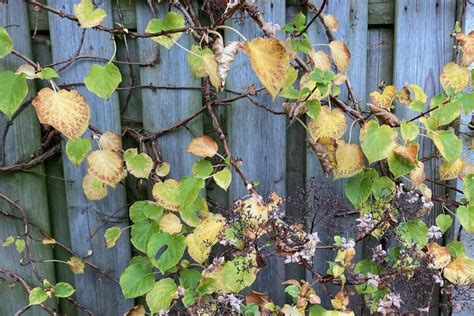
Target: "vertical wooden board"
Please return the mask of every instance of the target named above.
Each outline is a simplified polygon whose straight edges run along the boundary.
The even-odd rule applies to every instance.
[[[153,90],[149,89],[142,89],[143,113],[143,124],[145,131],[156,132],[168,127],[179,121],[188,117],[202,106],[202,97],[200,89],[200,81],[192,75],[187,62],[187,52],[175,44],[169,50],[148,38],[138,40],[139,57],[141,62],[147,63],[151,61],[157,60],[155,67],[141,67],[140,72],[140,80],[143,85],[166,86],[179,86],[191,89],[176,90],[160,89]],[[193,137],[202,134],[203,128],[202,117],[198,116],[188,124],[186,128],[181,128],[158,139],[157,144],[163,160],[170,163],[171,167],[170,177],[177,179],[191,174],[192,165],[196,157],[185,151]],[[140,2],[137,6],[137,30],[143,33],[148,23],[153,17],[149,7],[145,2]],[[190,49],[193,42],[191,35],[184,33],[178,41],[180,45]],[[155,5],[156,10],[155,14],[157,18],[163,18],[167,11],[168,5],[164,3]]]
[[[261,181],[256,190],[266,199],[273,190],[281,196],[286,196],[286,117],[274,115],[261,108],[256,107],[244,98],[232,104],[228,111],[228,124],[229,140],[233,156],[243,158],[242,172],[253,181]],[[260,271],[254,287],[256,291],[270,292],[272,299],[279,304],[283,303],[285,296],[281,283],[285,277],[285,268],[283,262],[280,258],[267,259],[266,266]],[[262,86],[251,67],[249,58],[241,52],[233,63],[227,81],[227,88],[233,91],[243,92],[252,85],[258,87]],[[285,1],[259,0],[257,3],[265,20],[281,25],[285,25]],[[240,31],[248,39],[263,36],[262,32],[254,22],[245,14],[244,23],[239,23],[240,19],[232,20],[229,25]],[[239,176],[234,172],[232,183],[229,190],[230,206],[234,200],[244,197],[248,193]],[[271,97],[264,92],[255,98],[257,102],[267,105],[280,112],[281,108],[281,101],[272,101]],[[225,41],[241,40],[234,32],[225,30]]]
[[[308,203],[308,208],[315,212],[314,217],[309,222],[314,223],[323,245],[329,245],[334,243],[333,236],[338,235],[347,238],[355,238],[355,223],[356,215],[335,217],[336,215],[353,211],[353,207],[345,196],[344,189],[345,179],[333,180],[332,175],[326,178],[323,173],[319,162],[312,150],[308,148],[307,153],[306,175],[309,198]],[[351,53],[351,58],[348,70],[348,77],[352,84],[355,96],[359,101],[361,108],[365,108],[366,88],[366,71],[367,57],[368,1],[352,1],[339,0],[329,1],[324,13],[336,16],[340,25],[335,37],[347,44]],[[325,274],[328,266],[326,262],[334,259],[335,252],[328,250],[317,250],[314,259],[314,268],[319,272]],[[328,44],[324,28],[318,20],[315,25],[309,27],[308,34],[313,44]],[[351,143],[357,143],[358,127],[354,126],[352,133]],[[329,297],[323,296],[324,292],[320,291],[326,306],[330,306]],[[343,87],[341,95],[342,100],[347,100],[347,90]],[[356,250],[359,259],[362,249],[361,245],[357,245]],[[323,49],[329,53],[326,48],[315,46],[316,50]],[[346,116],[348,120],[348,132],[352,121]],[[347,142],[349,132],[344,136]],[[314,14],[308,14],[309,20]]]
[[[82,180],[86,172],[86,163],[76,168],[63,154],[64,176],[69,181],[66,186],[67,211],[69,219],[70,234],[73,250],[85,257],[92,250],[92,255],[86,258],[117,279],[126,266],[130,258],[130,243],[125,230],[114,248],[106,250],[103,236],[105,229],[111,226],[124,227],[128,225],[128,214],[126,204],[124,187],[120,184],[114,189],[110,189],[107,197],[97,202],[89,201],[82,192]],[[108,315],[117,315],[125,312],[132,305],[132,301],[124,299],[118,284],[104,278],[87,268],[85,274],[75,276],[75,282],[77,289],[77,298],[79,302],[97,314]],[[79,46],[82,31],[77,24],[50,13],[49,18],[51,37],[53,61],[62,61],[74,56]],[[94,95],[84,87],[76,88],[87,100],[91,109],[91,124],[102,131],[113,131],[120,134],[118,93],[113,94],[111,98],[106,101]],[[81,54],[106,58],[110,58],[115,50],[109,34],[90,29],[86,31]],[[87,73],[92,61],[77,61],[60,74],[59,84],[78,82],[82,82]],[[100,6],[109,14],[102,25],[112,27],[111,0],[106,0]],[[73,12],[73,3],[65,0],[49,2],[53,5],[69,13]],[[90,137],[90,133],[86,133],[85,137]]]
[[[50,231],[46,185],[43,164],[32,169],[30,173],[17,172],[13,173],[0,173],[0,192],[17,201],[24,209],[29,219],[47,232]],[[23,161],[39,151],[41,138],[40,127],[32,107],[28,107],[15,120],[9,130],[4,144],[1,140],[0,145],[6,151],[0,150],[0,165],[8,165]],[[32,58],[32,53],[29,32],[27,5],[20,1],[10,1],[9,3],[0,5],[0,26],[9,26],[7,29],[13,40],[15,49]],[[12,315],[28,303],[28,296],[21,286],[9,288],[10,280],[0,283],[0,295],[2,303],[0,309],[1,315]],[[30,285],[35,286],[39,284],[29,265],[22,267],[19,262],[20,256],[13,245],[9,247],[0,248],[0,267],[9,270],[15,271],[24,277]],[[10,235],[23,238],[23,224],[19,221],[0,215],[0,241]],[[52,249],[35,241],[31,241],[33,256],[36,260],[44,260],[53,258]],[[15,71],[25,61],[11,55],[0,60],[0,71],[9,70]],[[40,274],[55,283],[54,265],[49,263],[36,264]],[[0,199],[0,209],[18,214],[18,210]],[[39,308],[32,308],[24,315],[41,315],[46,314]],[[7,126],[6,117],[0,113],[0,135]],[[30,81],[29,92],[25,100],[29,99],[35,94],[35,85]],[[34,238],[41,238],[35,232],[31,229]],[[54,301],[50,299],[51,305],[56,306]]]
[[[45,168],[49,210],[52,236],[56,240],[69,247],[71,247],[69,231],[69,224],[66,210],[67,206],[65,192],[65,187],[62,158],[59,154],[45,161]],[[50,47],[50,36],[38,35],[32,39],[32,44],[34,60],[43,66],[52,63],[52,59]],[[62,263],[55,263],[55,271],[58,282],[67,282],[74,286],[74,278],[66,264]],[[76,315],[76,310],[75,306],[66,300],[62,299],[59,303],[60,312],[64,313],[70,316]],[[54,258],[58,260],[67,261],[70,255],[63,249],[59,247],[54,247]],[[38,90],[48,86],[49,82],[42,80],[37,80],[36,85]],[[30,15],[30,24],[32,22]]]
[[[456,1],[447,0],[441,1],[417,1],[401,0],[395,2],[394,65],[393,82],[399,90],[406,83],[414,83],[420,85],[429,97],[441,92],[439,80],[439,74],[444,65],[453,59],[453,42],[449,35],[454,26],[456,7]],[[407,287],[402,295],[405,303],[401,311],[410,310],[426,306],[426,299],[419,297],[416,293],[423,293],[423,288],[419,285],[412,287]],[[425,171],[427,179],[440,179],[437,170],[438,161],[425,162]],[[429,156],[435,148],[431,141],[421,137],[419,157]],[[400,104],[395,108],[399,118],[410,118],[417,114]],[[428,224],[433,223],[436,216],[442,209],[435,207],[428,216]],[[433,195],[439,196],[446,193],[445,188],[438,186],[432,186]]]

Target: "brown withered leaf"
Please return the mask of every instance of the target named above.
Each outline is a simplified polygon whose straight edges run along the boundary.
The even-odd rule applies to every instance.
[[[144,316],[146,313],[145,307],[144,306],[140,304],[133,307],[124,314],[124,316]]]
[[[225,87],[225,83],[229,70],[230,72],[231,65],[235,58],[241,46],[241,42],[237,41],[230,42],[227,46],[225,46],[221,37],[217,37],[213,45],[212,50],[213,50],[218,67],[218,71],[217,71],[219,79],[220,79],[221,87]]]
[[[211,158],[212,157],[217,153],[218,147],[217,143],[210,137],[206,135],[203,135],[193,138],[186,151],[195,155],[203,158],[207,157]]]
[[[474,31],[471,31],[467,36],[463,33],[459,33],[456,35],[456,39],[460,42],[461,45],[461,49],[463,54],[461,60],[461,64],[464,66],[468,66],[472,63],[474,62]]]
[[[311,147],[315,153],[319,160],[324,174],[327,178],[332,168],[331,163],[330,163],[327,151],[325,147],[310,137],[306,140]]]
[[[324,23],[328,28],[331,32],[337,32],[339,24],[338,25],[338,21],[336,17],[332,15],[324,15],[323,17],[323,21]]]
[[[122,148],[121,137],[113,132],[111,131],[106,131],[101,135],[99,139],[99,143],[102,149],[109,150],[111,150],[115,152],[119,152]]]
[[[394,85],[390,85],[385,87],[381,93],[377,91],[370,93],[371,103],[376,106],[387,110],[390,110],[391,107],[396,95],[396,89]]]
[[[329,44],[332,58],[340,72],[345,72],[348,68],[351,56],[351,54],[347,46],[344,42],[339,40],[334,40],[336,41],[333,41]]]
[[[370,108],[373,114],[380,120],[384,123],[392,127],[396,127],[400,125],[400,122],[397,116],[384,108],[379,107],[372,104],[369,104]]]
[[[313,65],[313,67],[321,70],[325,72],[330,70],[331,68],[331,64],[329,56],[323,51],[321,50],[317,50],[319,51],[310,51],[308,54]]]

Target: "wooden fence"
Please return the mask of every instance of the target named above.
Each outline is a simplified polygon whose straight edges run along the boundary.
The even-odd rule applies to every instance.
[[[419,84],[430,97],[440,91],[438,75],[442,67],[453,58],[453,43],[449,36],[456,20],[457,0],[330,0],[326,10],[339,19],[337,37],[348,43],[352,56],[348,73],[356,95],[364,106],[370,92],[376,90],[381,81],[401,87],[407,82]],[[20,202],[34,223],[79,254],[105,270],[116,280],[127,265],[132,253],[129,239],[123,235],[114,249],[105,249],[103,233],[110,226],[128,227],[127,206],[137,197],[147,198],[147,188],[134,187],[127,191],[123,185],[109,191],[108,197],[99,202],[88,201],[82,193],[81,185],[85,167],[74,167],[62,153],[27,172],[0,172],[0,192]],[[218,113],[226,126],[233,152],[244,159],[243,170],[249,178],[260,181],[259,192],[275,191],[282,196],[294,196],[310,182],[316,194],[308,199],[308,206],[319,210],[317,229],[324,243],[331,243],[330,237],[337,233],[343,236],[354,236],[354,216],[337,216],[352,210],[343,193],[343,180],[325,179],[313,152],[306,148],[304,128],[296,124],[290,126],[285,116],[274,116],[242,99]],[[134,122],[148,131],[157,132],[190,115],[202,106],[200,83],[188,69],[185,52],[177,47],[168,50],[160,49],[156,43],[145,39],[122,41],[117,38],[118,48],[116,60],[139,61],[132,65],[118,64],[124,79],[121,88],[107,102],[89,93],[82,87],[77,87],[91,105],[93,125],[100,129],[121,132],[121,121]],[[42,64],[49,64],[67,60],[79,52],[80,56],[111,57],[114,49],[108,35],[94,30],[82,31],[75,23],[31,6],[20,0],[11,0],[0,6],[0,26],[7,26],[17,49]],[[83,275],[72,275],[63,263],[45,263],[40,266],[42,274],[52,281],[66,281],[74,284],[77,291],[74,299],[99,315],[121,315],[135,303],[131,300],[124,300],[117,283],[88,268]],[[9,127],[5,118],[0,115],[0,130],[2,134],[8,129],[4,153],[0,152],[0,166],[23,161],[41,149],[41,131],[33,110],[30,106]],[[177,178],[190,173],[194,157],[183,154],[191,138],[211,129],[208,118],[199,115],[186,126],[159,139],[158,144],[164,160],[171,164],[171,176]],[[116,22],[125,25],[128,29],[143,32],[152,15],[147,0],[102,0],[95,2],[108,13],[104,26],[112,27]],[[304,270],[283,264],[282,260],[272,260],[257,280],[256,290],[269,293],[277,303],[286,301],[280,282],[287,278],[305,278]],[[296,1],[272,0],[257,0],[266,19],[282,26],[305,8]],[[247,61],[240,56],[235,62],[228,78],[227,89],[243,92],[250,84],[260,85]],[[4,282],[0,284],[0,315],[12,315],[28,301],[25,292]],[[82,81],[90,64],[98,60],[82,59],[62,72],[58,84],[72,84]],[[29,267],[20,267],[18,253],[10,247],[0,249],[0,266],[19,272],[34,284]],[[245,194],[245,188],[236,180],[226,196],[216,190],[209,189],[206,195],[224,206],[229,206],[233,200]],[[68,260],[70,253],[39,244],[34,246],[35,255],[43,259]],[[0,217],[0,237],[21,234],[23,227],[20,221]],[[232,25],[249,38],[262,35],[254,24],[234,21]],[[318,271],[325,272],[327,260],[334,258],[330,251],[319,251],[314,258]],[[313,26],[307,31],[313,43],[326,43],[325,33],[320,26]],[[0,70],[14,70],[23,62],[14,56],[0,60]],[[49,0],[48,5],[72,13],[74,0]],[[69,315],[82,314],[65,301],[56,307]],[[281,110],[281,104],[272,102],[269,96],[256,97],[257,102],[270,105],[276,110]],[[301,217],[301,208],[288,204],[286,212]],[[370,256],[369,245],[365,244],[357,248],[359,256]],[[187,34],[179,42],[189,48],[193,39]],[[162,16],[167,5],[157,5],[156,16]],[[225,32],[225,40],[233,40],[236,34]],[[432,152],[429,145],[424,145],[421,155]],[[179,91],[167,88],[178,85],[189,88]],[[28,315],[41,315],[40,309],[31,309]],[[30,87],[31,94],[42,86],[32,83]],[[432,165],[424,168],[434,175],[437,169]],[[4,203],[0,203],[0,209],[11,209]],[[357,314],[363,313],[356,303]],[[407,117],[411,113],[399,113]],[[124,139],[126,145],[132,141]]]

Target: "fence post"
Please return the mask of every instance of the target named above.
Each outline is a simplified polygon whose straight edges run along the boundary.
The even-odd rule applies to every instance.
[[[50,232],[49,216],[44,165],[40,164],[27,172],[0,172],[0,192],[19,203],[24,209],[29,220],[47,232]],[[28,106],[14,120],[12,125],[8,126],[6,117],[0,113],[0,136],[8,129],[5,139],[0,138],[0,166],[13,164],[27,160],[40,151],[41,135],[40,126],[32,107]],[[7,4],[0,4],[0,26],[4,27],[8,26],[7,30],[14,42],[14,49],[31,58],[32,54],[28,17],[27,4],[22,1],[11,1]],[[12,315],[23,307],[28,305],[28,295],[21,286],[9,287],[10,281],[0,282],[1,311],[3,315]],[[21,256],[17,253],[14,246],[0,248],[0,267],[5,269],[12,270],[25,277],[30,286],[37,286],[39,282],[32,273],[30,265],[20,266],[20,260]],[[0,241],[10,235],[16,237],[23,238],[23,222],[0,215]],[[31,240],[33,256],[36,260],[44,260],[53,258],[52,248]],[[0,71],[7,70],[14,71],[25,62],[17,57],[10,55],[0,61]],[[54,264],[48,263],[36,263],[40,275],[55,283]],[[0,199],[0,210],[14,213],[18,215],[17,210]],[[33,97],[36,90],[33,82],[29,80],[29,93],[25,99],[25,101]],[[33,237],[40,239],[40,235],[35,233],[31,227]],[[43,315],[39,308],[33,308],[34,312]],[[52,306],[57,305],[53,300],[49,300]],[[27,256],[23,261],[28,262]]]
[[[124,187],[119,183],[115,189],[110,189],[107,197],[97,202],[89,201],[82,192],[82,180],[86,172],[86,163],[78,167],[73,166],[63,153],[64,177],[69,181],[66,185],[67,212],[69,223],[72,249],[84,257],[92,250],[92,255],[86,259],[91,261],[106,271],[116,279],[126,267],[130,258],[130,245],[127,230],[123,230],[123,235],[113,249],[106,249],[103,235],[105,230],[111,226],[128,227],[128,212]],[[110,59],[113,53],[114,47],[109,34],[91,29],[85,31],[82,46],[80,45],[83,30],[79,28],[77,24],[54,14],[49,14],[49,22],[51,37],[53,61],[58,62],[74,57],[80,46],[80,55],[90,55]],[[85,274],[75,276],[78,301],[97,314],[106,315],[117,315],[122,314],[132,306],[132,301],[124,299],[118,284],[97,274],[87,268]],[[120,134],[120,115],[118,94],[114,93],[109,100],[105,101],[89,92],[85,87],[77,87],[78,91],[87,99],[91,109],[91,124],[102,131],[113,131]],[[70,83],[82,83],[93,61],[74,61],[71,66],[60,73],[59,84]],[[111,0],[106,0],[99,6],[107,12],[107,18],[102,24],[107,27],[112,27],[112,15]],[[73,2],[64,0],[58,0],[53,2],[56,7],[69,13],[73,13]],[[90,133],[86,133],[85,137],[90,137]]]

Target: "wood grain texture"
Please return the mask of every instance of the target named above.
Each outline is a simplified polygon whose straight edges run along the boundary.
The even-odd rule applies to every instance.
[[[138,39],[139,58],[142,63],[157,60],[155,67],[141,67],[140,72],[140,82],[145,85],[151,84],[165,86],[200,87],[200,80],[193,76],[187,62],[187,52],[175,45],[169,50],[149,39]],[[143,128],[150,132],[156,132],[168,127],[176,122],[189,116],[202,106],[201,91],[195,89],[173,90],[159,89],[155,90],[143,89],[141,93],[143,104]],[[171,166],[170,177],[177,179],[191,174],[192,165],[196,157],[185,151],[193,137],[202,134],[203,128],[202,117],[199,116],[188,124],[187,128],[181,128],[158,139],[157,144],[162,156],[163,161],[169,162]],[[137,26],[139,32],[143,32],[149,22],[153,17],[147,4],[141,2],[137,7]],[[178,42],[183,46],[190,49],[193,42],[191,35],[183,34]],[[165,3],[156,5],[156,18],[162,18],[166,13],[168,7]]]
[[[286,118],[282,116],[275,116],[261,108],[257,108],[247,100],[243,99],[233,103],[228,112],[228,124],[229,140],[233,154],[243,159],[242,171],[253,181],[261,181],[256,190],[265,198],[273,191],[277,192],[280,196],[286,196]],[[258,291],[271,291],[272,297],[277,303],[283,303],[285,296],[280,283],[285,277],[285,268],[281,259],[268,259],[265,268],[261,270],[254,287]],[[262,86],[251,67],[249,59],[245,54],[240,53],[233,64],[227,80],[227,88],[233,91],[242,92],[253,84],[258,88]],[[285,1],[260,0],[256,1],[265,20],[281,25],[285,25]],[[244,24],[234,20],[229,24],[238,30],[246,37],[250,39],[264,35],[261,30],[254,23],[245,20],[249,18],[246,14]],[[248,193],[237,174],[233,172],[233,182],[230,187],[229,192],[230,204],[236,199],[241,198]],[[262,92],[254,99],[260,103],[270,106],[276,110],[281,110],[281,101],[272,101],[271,97]],[[225,31],[225,41],[240,40],[233,31]]]
[[[334,243],[332,236],[337,235],[347,238],[355,236],[355,220],[358,215],[351,215],[347,217],[335,217],[336,214],[349,212],[355,210],[345,196],[344,189],[345,179],[333,180],[332,175],[328,178],[324,177],[320,164],[312,150],[308,148],[307,155],[306,174],[308,195],[308,208],[312,213],[310,220],[310,226],[314,223],[323,245],[329,245]],[[351,53],[351,58],[348,70],[348,77],[352,83],[355,95],[359,101],[361,108],[365,108],[366,98],[367,33],[368,1],[349,1],[340,0],[336,1],[330,1],[325,9],[324,13],[335,15],[339,22],[339,29],[335,34],[336,38],[345,42],[348,46]],[[326,261],[333,260],[335,255],[334,251],[318,250],[314,258],[315,269],[324,275],[328,267]],[[328,43],[324,28],[319,21],[307,31],[313,45]],[[320,287],[317,292],[322,294],[324,306],[330,307],[330,299]],[[357,143],[358,128],[353,127],[351,143]],[[342,99],[347,99],[347,90],[343,87],[341,95]],[[361,258],[361,244],[356,247],[357,256]],[[331,295],[335,294],[335,288],[330,288]],[[348,118],[348,131],[352,122]],[[324,48],[316,46],[316,50]],[[344,138],[348,140],[348,132]],[[313,16],[308,14],[308,20]],[[307,273],[307,278],[311,277]]]
[[[17,201],[24,209],[29,219],[46,231],[50,232],[49,216],[44,166],[41,164],[33,169],[28,173],[19,172],[11,173],[0,173],[0,192]],[[41,134],[40,127],[34,111],[32,107],[28,107],[15,120],[13,125],[9,128],[5,144],[0,139],[0,147],[5,148],[5,156],[0,158],[0,165],[7,165],[22,161],[39,151]],[[7,4],[0,5],[0,26],[10,25],[8,31],[13,40],[15,48],[31,58],[32,54],[29,32],[27,5],[21,1],[11,1]],[[28,295],[19,285],[13,288],[9,287],[11,280],[0,282],[0,295],[2,303],[0,305],[0,315],[12,315],[28,303]],[[17,272],[24,277],[31,286],[36,286],[40,283],[33,274],[29,265],[22,267],[20,263],[20,256],[13,246],[0,248],[0,267]],[[22,238],[24,230],[22,222],[12,219],[0,215],[0,241],[10,235]],[[52,249],[35,242],[31,242],[34,258],[38,260],[52,259],[53,255]],[[8,70],[15,71],[24,61],[11,55],[0,60],[0,71]],[[38,264],[39,273],[54,283],[55,281],[54,264]],[[1,200],[0,209],[6,211],[18,214],[18,210]],[[7,126],[7,121],[4,115],[0,113],[0,135]],[[40,308],[33,308],[24,315],[46,315]],[[34,83],[30,82],[29,87],[29,93],[25,100],[30,99],[36,91]],[[33,238],[40,238],[38,233],[33,232]],[[55,300],[50,300],[51,305],[56,306]],[[25,263],[29,260],[25,258]]]
[[[82,192],[82,179],[86,173],[86,167],[85,163],[78,167],[73,166],[67,157],[63,154],[64,176],[69,182],[65,186],[67,205],[67,212],[69,223],[72,248],[82,256],[86,256],[91,249],[92,254],[88,259],[117,279],[127,265],[130,258],[130,245],[126,229],[114,248],[106,250],[103,235],[106,228],[113,226],[124,227],[128,225],[128,213],[126,204],[124,187],[120,184],[114,189],[110,189],[107,197],[97,202],[88,201]],[[90,269],[86,269],[85,274],[75,276],[78,301],[91,310],[98,314],[105,315],[116,315],[123,314],[132,304],[132,300],[125,300],[118,285],[107,279],[102,278]],[[75,24],[52,14],[49,15],[53,61],[61,61],[73,57],[79,46],[82,31]],[[89,92],[84,86],[77,89],[86,98],[91,108],[91,124],[102,131],[113,131],[120,134],[119,105],[118,96],[115,92],[109,100],[105,101]],[[108,34],[92,30],[87,30],[85,36],[81,54],[110,58],[113,53],[113,44]],[[82,82],[88,71],[89,67],[93,61],[75,61],[72,66],[61,73],[60,83]],[[73,3],[65,0],[59,1],[50,1],[50,5],[73,13]],[[103,24],[108,27],[112,27],[111,10],[111,0],[101,2],[100,6],[109,14]],[[83,137],[90,137],[89,132]]]
[[[404,0],[395,2],[394,65],[393,82],[399,90],[406,83],[414,83],[420,85],[429,97],[441,92],[439,81],[439,74],[444,65],[453,59],[453,43],[449,35],[454,26],[456,7],[456,1],[447,0],[441,1],[410,1]],[[401,311],[414,310],[419,307],[425,307],[427,303],[426,298],[423,293],[430,290],[420,286],[416,288],[407,287],[402,294],[406,301]],[[422,137],[421,142],[419,157],[428,156],[436,149],[430,140]],[[438,179],[437,160],[425,163],[426,177],[430,179]],[[416,114],[409,110],[406,106],[398,105],[395,110],[399,118],[410,118]],[[436,206],[427,217],[428,221],[428,226],[433,223],[436,216],[442,210]],[[433,195],[442,195],[446,193],[445,188],[438,186],[432,186]],[[431,313],[437,314],[436,307]],[[423,286],[430,286],[428,283]]]

